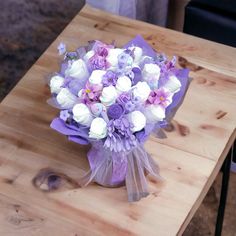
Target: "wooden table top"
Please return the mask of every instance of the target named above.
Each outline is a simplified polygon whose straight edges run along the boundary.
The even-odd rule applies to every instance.
[[[114,16],[86,6],[74,19],[56,40],[33,66],[24,77],[0,105],[0,234],[5,236],[12,235],[24,236],[29,235],[61,235],[65,236],[86,235],[181,235],[197,209],[215,178],[226,155],[235,138],[236,111],[236,49],[145,23]],[[82,189],[75,189],[66,183],[61,190],[49,193],[42,192],[32,185],[32,180],[39,170],[46,167],[51,167],[76,179],[82,176],[88,168],[86,157],[87,148],[68,141],[65,137],[50,129],[49,124],[59,111],[47,105],[46,101],[50,96],[49,90],[45,84],[44,78],[51,73],[58,70],[60,58],[57,54],[57,46],[61,41],[69,45],[70,49],[74,49],[92,39],[99,39],[108,42],[116,40],[117,46],[121,46],[137,34],[141,34],[154,48],[167,54],[180,56],[179,65],[190,67],[193,80],[184,102],[175,117],[172,128],[166,140],[161,140],[151,137],[145,147],[159,164],[165,181],[161,184],[149,181],[150,195],[146,198],[136,203],[128,203],[125,187],[113,189],[101,187],[95,184]]]

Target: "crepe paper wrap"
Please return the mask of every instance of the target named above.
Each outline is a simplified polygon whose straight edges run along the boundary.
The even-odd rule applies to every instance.
[[[163,53],[158,53],[151,48],[141,36],[137,36],[122,48],[115,48],[114,44],[109,45],[99,41],[90,41],[86,47],[81,47],[74,52],[66,52],[66,48],[63,43],[58,46],[59,53],[65,55],[59,72],[53,75],[49,81],[52,97],[47,103],[61,110],[59,116],[52,121],[51,128],[62,134],[67,136],[69,140],[84,145],[91,144],[91,148],[87,155],[90,166],[88,173],[78,181],[81,187],[86,186],[92,181],[106,187],[117,187],[126,185],[129,202],[137,201],[149,194],[146,175],[150,175],[156,179],[161,180],[158,166],[152,158],[146,151],[144,147],[145,142],[152,133],[158,138],[167,138],[163,129],[169,125],[177,110],[182,103],[190,82],[188,69],[178,69],[175,65],[176,58],[174,56],[170,61]]]

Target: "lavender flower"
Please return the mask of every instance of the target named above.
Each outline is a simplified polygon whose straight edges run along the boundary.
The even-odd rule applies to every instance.
[[[100,85],[93,85],[89,83],[87,83],[85,89],[81,90],[80,97],[80,101],[81,99],[83,103],[88,104],[95,102],[98,102],[99,100],[100,94],[101,96],[102,86]]]
[[[60,111],[60,119],[61,119],[66,122],[70,116],[70,114],[68,110],[64,110]]]
[[[174,56],[171,61],[166,60],[165,62],[161,64],[161,74],[159,83],[159,87],[163,86],[167,81],[169,78],[169,76],[174,75],[178,72],[178,70],[176,67],[175,69],[176,57]]]
[[[151,92],[148,98],[147,103],[149,104],[160,105],[165,108],[172,102],[172,93],[171,93],[167,90],[163,88],[159,88],[161,89],[157,89]]]
[[[118,78],[117,74],[115,72],[108,70],[104,76],[103,75],[103,79],[102,82],[104,87],[106,87],[111,86],[109,85],[115,86]]]
[[[133,58],[128,54],[125,52],[121,53],[118,57],[118,64],[120,68],[123,68],[127,66],[131,66],[133,62]]]
[[[61,55],[65,54],[66,50],[66,45],[65,44],[61,42],[58,46],[57,48],[58,50],[59,55]]]
[[[130,92],[125,92],[121,93],[119,97],[117,99],[117,103],[118,103],[124,107],[125,108],[125,112],[126,114],[135,110],[135,109],[139,109],[139,108],[142,104],[141,99],[139,97],[135,97],[131,94],[133,93],[129,91]]]

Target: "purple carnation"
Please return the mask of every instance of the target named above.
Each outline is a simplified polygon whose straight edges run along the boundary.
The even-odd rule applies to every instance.
[[[105,70],[108,66],[108,64],[105,57],[100,56],[97,54],[96,54],[90,58],[88,64],[89,62],[89,68],[92,70],[98,70],[96,69]]]
[[[127,117],[122,116],[121,118],[114,120],[110,120],[108,123],[108,135],[105,141],[104,146],[106,148],[110,149],[110,151],[120,152],[127,151],[131,150],[133,147],[137,146],[138,142],[135,136],[132,132],[131,130],[133,126],[132,125],[129,121]]]
[[[103,75],[103,80],[102,82],[105,88],[106,87],[111,86],[109,85],[115,86],[118,78],[117,74],[114,72],[109,70],[109,72],[108,70],[104,76]]]

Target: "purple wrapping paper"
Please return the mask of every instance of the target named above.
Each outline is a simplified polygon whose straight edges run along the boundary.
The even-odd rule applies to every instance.
[[[90,143],[93,145],[87,155],[90,166],[89,172],[78,181],[81,187],[88,185],[91,182],[95,182],[106,187],[116,187],[126,185],[129,201],[137,201],[144,197],[148,196],[149,192],[145,175],[149,174],[158,180],[161,179],[158,166],[151,157],[145,150],[143,146],[144,142],[153,131],[156,134],[158,138],[166,138],[165,134],[162,129],[164,127],[169,123],[182,103],[190,82],[188,76],[189,70],[187,69],[178,70],[176,75],[180,81],[182,85],[179,92],[176,93],[173,98],[173,102],[166,108],[166,118],[164,121],[154,125],[147,125],[144,131],[139,133],[137,137],[140,143],[139,145],[128,152],[113,152],[104,148],[104,141],[97,141],[89,140],[88,135],[88,129],[86,129],[77,125],[69,125],[59,118],[54,119],[50,127],[65,135],[67,135],[69,140],[81,144],[86,144]],[[155,57],[156,53],[152,48],[142,37],[138,35],[124,46],[125,49],[131,46],[137,46],[142,48],[144,53],[145,54],[151,57]],[[62,67],[61,73],[64,74],[64,67]],[[141,77],[138,73],[137,76]]]

